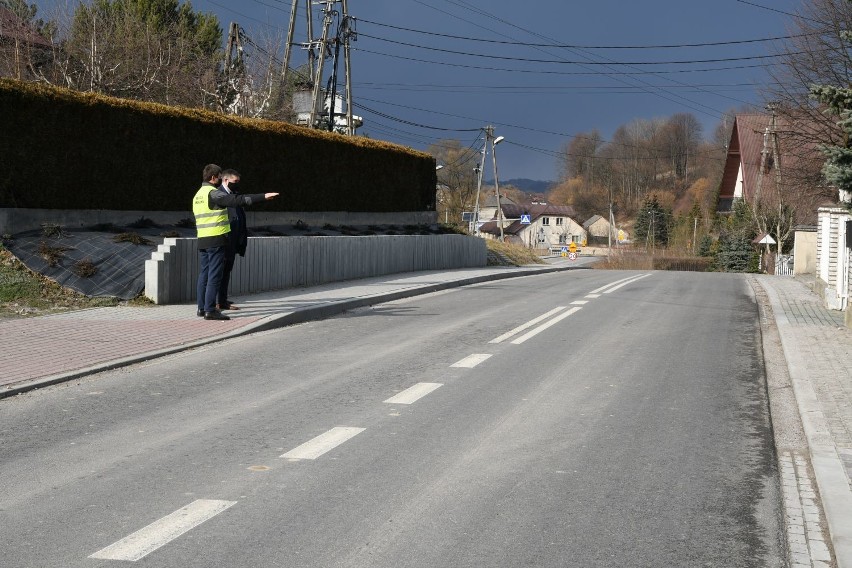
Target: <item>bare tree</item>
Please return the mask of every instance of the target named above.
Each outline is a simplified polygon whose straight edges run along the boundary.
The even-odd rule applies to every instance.
[[[39,74],[39,80],[79,90],[95,92],[121,97],[185,106],[204,106],[207,101],[206,92],[214,90],[221,60],[221,32],[216,16],[194,12],[190,4],[172,0],[94,0],[89,3],[79,3],[63,12],[57,22],[57,39],[54,43],[52,66]]]
[[[446,139],[431,145],[427,151],[435,157],[441,168],[438,172],[438,206],[439,218],[454,224],[462,224],[462,212],[472,210],[476,194],[478,178],[474,170],[479,165],[481,154],[474,146],[465,147],[459,140]]]
[[[0,76],[6,76],[21,80],[33,80],[41,68],[50,61],[50,55],[52,47],[51,41],[55,28],[53,23],[37,17],[38,7],[23,0],[0,0]]]

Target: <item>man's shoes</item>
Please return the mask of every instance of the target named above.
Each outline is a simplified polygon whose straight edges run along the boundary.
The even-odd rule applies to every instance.
[[[239,310],[239,308],[229,301],[224,304],[217,304],[217,309],[220,310]]]
[[[202,310],[197,310],[197,316],[199,317],[203,317],[205,316],[205,312]]]
[[[230,317],[222,314],[219,310],[215,310],[210,312],[206,312],[204,315],[204,320],[218,320],[223,321],[230,320]]]

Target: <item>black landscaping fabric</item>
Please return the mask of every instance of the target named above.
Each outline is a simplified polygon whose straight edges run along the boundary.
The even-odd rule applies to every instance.
[[[111,226],[105,228],[101,226],[78,230],[61,229],[60,236],[47,236],[44,229],[22,232],[2,241],[3,246],[10,251],[30,269],[89,297],[113,297],[126,300],[139,296],[144,290],[145,262],[163,241],[166,233],[171,237],[196,238],[195,228],[179,227],[171,224],[139,228]],[[436,225],[340,226],[311,227],[300,221],[292,225],[279,225],[249,228],[249,236],[344,236],[439,234],[445,232]],[[136,245],[125,242],[115,242],[115,237],[122,233],[134,233],[150,241],[151,245]],[[55,265],[51,266],[41,250],[43,242],[46,247],[69,249],[60,253]],[[75,273],[75,263],[87,260],[97,271],[90,276],[82,276]]]
[[[15,234],[12,239],[4,240],[3,245],[32,271],[37,272],[64,286],[91,297],[112,297],[127,300],[137,297],[145,290],[145,263],[163,240],[162,234],[165,230],[178,232],[181,237],[195,237],[195,229],[151,227],[120,229],[120,232],[135,233],[150,241],[150,245],[137,245],[126,242],[115,242],[115,237],[120,233],[88,230],[62,230],[61,236],[46,237],[42,229]],[[91,276],[81,276],[75,273],[75,263],[86,261],[94,267],[95,271]],[[64,248],[52,267],[41,251],[45,246],[55,249]]]

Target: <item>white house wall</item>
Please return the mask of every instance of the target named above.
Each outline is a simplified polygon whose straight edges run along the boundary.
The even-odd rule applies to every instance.
[[[822,297],[827,308],[838,310],[846,309],[849,293],[849,252],[845,245],[845,221],[852,219],[847,209],[837,208],[819,208],[818,214],[817,264],[818,272],[814,290]]]
[[[743,171],[742,162],[740,162],[735,185],[734,192],[734,198],[743,198],[744,179],[744,175]]]

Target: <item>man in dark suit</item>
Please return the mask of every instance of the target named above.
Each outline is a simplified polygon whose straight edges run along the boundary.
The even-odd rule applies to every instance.
[[[236,255],[245,256],[248,234],[245,211],[242,206],[228,206],[228,215],[230,223],[229,245],[226,249],[224,264],[224,271],[217,297],[217,305],[219,310],[235,310],[240,309],[228,299],[228,289],[230,276],[235,262]],[[238,188],[241,177],[237,170],[227,169],[222,172],[222,183],[220,189],[234,195],[238,193]]]

